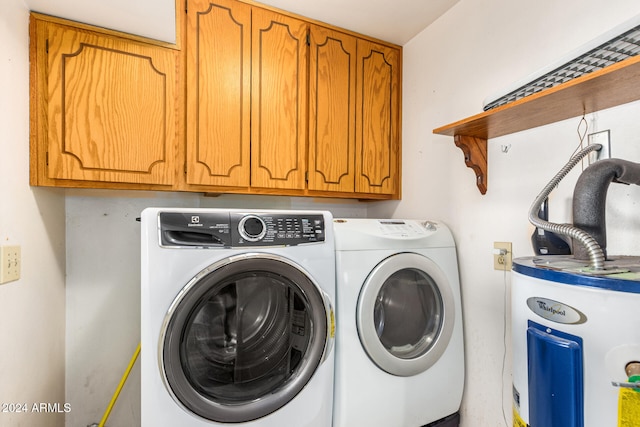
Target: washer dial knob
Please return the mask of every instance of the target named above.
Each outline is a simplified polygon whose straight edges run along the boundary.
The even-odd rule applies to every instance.
[[[265,236],[267,229],[265,222],[259,216],[253,215],[247,215],[241,219],[238,226],[241,237],[247,241],[256,242],[260,240]]]

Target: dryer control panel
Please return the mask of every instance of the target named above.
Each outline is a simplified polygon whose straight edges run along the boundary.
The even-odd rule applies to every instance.
[[[246,213],[231,211],[222,212],[218,211],[204,212],[200,211],[186,212],[160,212],[159,217],[160,245],[164,246],[199,247],[239,247],[262,246],[289,246],[310,243],[324,242],[325,238],[325,222],[322,214],[285,213],[259,212]]]

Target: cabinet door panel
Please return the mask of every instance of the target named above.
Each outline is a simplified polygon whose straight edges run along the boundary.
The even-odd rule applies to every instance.
[[[312,25],[310,33],[309,128],[309,181],[308,186],[310,190],[353,192],[355,188],[355,108],[356,74],[356,38],[348,35]]]
[[[48,44],[47,60],[48,64],[47,86],[48,90],[48,178],[171,185],[174,180],[174,162],[176,146],[175,118],[176,54],[171,50],[147,46],[47,22],[44,33]]]
[[[399,88],[400,68],[398,50],[363,40],[358,40],[358,60],[357,64],[358,86],[356,102],[356,148],[357,152],[356,191],[368,193],[397,194],[399,167]]]
[[[252,133],[251,153],[252,159],[251,183],[252,187],[292,189],[304,189],[305,185],[306,158],[307,102],[307,74],[308,70],[306,38],[308,23],[254,7],[252,21]]]
[[[221,0],[194,0],[189,3],[187,25],[187,183],[192,184],[232,186],[248,186],[250,173],[250,143],[251,7],[240,2]]]

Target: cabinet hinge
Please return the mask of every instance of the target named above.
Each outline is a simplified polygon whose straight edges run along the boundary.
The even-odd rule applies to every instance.
[[[45,163],[48,168],[49,162],[49,155],[48,150],[45,154]]]
[[[309,47],[311,45],[310,34],[311,33],[307,33],[306,38],[306,42]]]
[[[188,12],[188,0],[185,0],[185,14],[189,13]]]
[[[305,173],[305,182],[308,183],[309,181],[309,173],[307,170]]]
[[[47,55],[49,52],[49,41],[47,38],[45,41],[45,51]]]

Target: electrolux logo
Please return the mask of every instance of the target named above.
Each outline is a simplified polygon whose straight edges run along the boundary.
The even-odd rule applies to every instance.
[[[580,311],[566,304],[550,299],[539,297],[531,297],[527,299],[527,304],[530,310],[536,314],[546,319],[557,323],[566,324],[581,324],[587,322],[587,317]]]
[[[200,216],[198,215],[192,215],[188,227],[203,227],[203,225],[204,224],[200,223]]]

